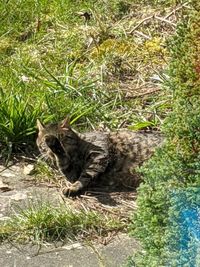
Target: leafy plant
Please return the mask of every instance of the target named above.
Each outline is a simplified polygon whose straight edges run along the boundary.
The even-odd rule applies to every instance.
[[[132,233],[139,238],[144,248],[145,252],[140,254],[135,258],[136,266],[180,266],[180,259],[183,265],[186,257],[188,266],[199,266],[193,265],[196,260],[197,254],[195,256],[195,240],[190,239],[191,242],[186,245],[189,250],[186,255],[180,244],[183,237],[184,220],[194,220],[199,226],[199,219],[195,219],[195,215],[189,212],[185,218],[181,217],[185,209],[198,211],[199,207],[198,189],[200,184],[200,175],[199,171],[200,167],[200,144],[199,131],[200,111],[199,100],[200,102],[199,87],[199,42],[197,41],[199,34],[199,26],[200,5],[196,5],[196,1],[191,1],[193,8],[192,12],[184,14],[184,19],[177,29],[177,33],[169,43],[171,55],[171,62],[169,68],[170,83],[168,83],[173,93],[173,108],[172,112],[164,125],[163,130],[166,136],[166,141],[162,148],[157,151],[155,156],[140,170],[144,177],[144,181],[138,190],[138,200],[137,198],[138,209],[136,213],[133,217],[133,222]]]
[[[43,98],[38,104],[37,102],[34,106],[31,102],[30,96],[26,96],[24,92],[19,90],[14,92],[14,91],[9,92],[9,94],[2,89],[0,91],[0,138],[2,143],[6,145],[11,144],[14,146],[30,141],[35,131],[35,127],[36,119],[41,115],[42,111],[41,107],[43,102]]]

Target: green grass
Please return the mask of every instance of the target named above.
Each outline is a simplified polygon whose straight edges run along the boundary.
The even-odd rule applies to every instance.
[[[46,121],[57,121],[69,114],[73,122],[81,129],[93,129],[103,122],[108,128],[115,129],[121,125],[130,126],[134,129],[146,127],[159,128],[170,108],[170,95],[164,95],[162,91],[154,95],[148,94],[148,90],[159,86],[151,77],[156,74],[160,77],[166,64],[168,57],[165,47],[166,38],[174,31],[169,25],[163,25],[153,20],[149,20],[148,27],[144,24],[137,29],[143,33],[151,36],[151,40],[129,33],[143,18],[145,11],[147,15],[156,13],[164,15],[170,12],[174,7],[174,1],[146,1],[130,0],[122,1],[118,0],[106,1],[84,1],[57,1],[53,0],[49,1],[18,1],[11,0],[9,1],[1,1],[0,8],[1,21],[0,26],[0,88],[1,92],[0,129],[1,145],[17,147],[34,139],[36,117]],[[86,23],[78,14],[82,9],[90,12],[92,16],[90,21]]]
[[[18,90],[7,92],[0,90],[0,111],[1,115],[0,120],[0,134],[1,142],[7,144],[10,142],[13,144],[19,144],[23,143],[25,137],[28,139],[35,131],[35,126],[36,120],[41,114],[41,110],[42,100],[35,105],[31,102],[30,95],[26,95],[26,93],[22,90]]]
[[[65,205],[60,204],[56,207],[47,202],[38,201],[36,204],[32,202],[24,209],[18,208],[15,215],[12,215],[10,219],[3,222],[1,222],[0,233],[0,240],[3,241],[8,240],[14,242],[20,242],[24,243],[28,242],[37,243],[37,244],[47,242],[61,241],[66,242],[70,240],[90,240],[99,237],[106,236],[107,233],[113,231],[118,231],[126,228],[126,225],[118,219],[108,215],[104,215],[96,211],[74,210],[71,209]]]

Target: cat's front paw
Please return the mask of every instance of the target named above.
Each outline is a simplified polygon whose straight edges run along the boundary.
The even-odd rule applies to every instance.
[[[47,135],[46,137],[45,135],[45,141],[48,147],[54,152],[54,149],[57,148],[55,147],[59,145],[59,141],[55,136],[51,135]]]
[[[48,135],[46,136],[45,137],[45,141],[47,145],[51,150],[53,153],[58,154],[63,154],[64,151],[59,140],[58,139],[58,138],[52,135]]]
[[[82,183],[80,181],[76,181],[76,182],[63,188],[62,192],[64,196],[65,195],[66,197],[73,196],[74,196],[80,193],[80,192],[83,187]]]

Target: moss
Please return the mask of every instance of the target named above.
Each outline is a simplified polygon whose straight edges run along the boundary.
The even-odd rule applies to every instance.
[[[136,45],[132,42],[124,40],[111,39],[107,39],[101,44],[97,47],[94,47],[90,54],[91,58],[96,58],[101,59],[107,56],[116,55],[120,57],[126,55],[126,54],[133,55],[136,50]]]
[[[1,38],[0,41],[0,54],[4,55],[5,58],[5,54],[7,56],[13,55],[11,54],[14,53],[15,49],[14,51],[14,43],[12,39],[8,37],[3,37],[5,38]]]

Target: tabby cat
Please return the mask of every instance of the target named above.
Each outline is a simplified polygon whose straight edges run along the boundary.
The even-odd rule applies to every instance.
[[[45,125],[38,120],[37,121],[38,132],[37,145],[41,153],[47,156],[56,162],[58,168],[64,175],[69,183],[63,191],[64,195],[76,194],[83,190],[97,178],[99,179],[103,177],[113,183],[123,184],[127,186],[134,187],[138,185],[138,177],[134,171],[135,167],[139,166],[152,155],[156,147],[162,143],[163,137],[158,133],[136,132],[125,130],[114,132],[91,132],[83,134],[78,133],[70,127],[69,119],[65,119],[63,122],[56,123]]]

